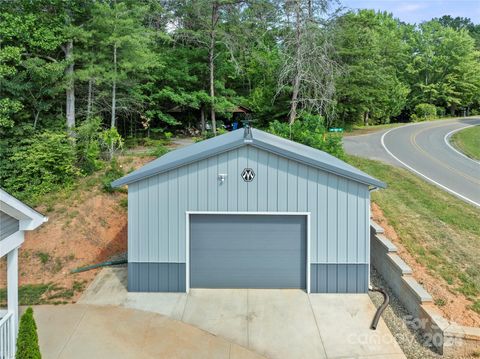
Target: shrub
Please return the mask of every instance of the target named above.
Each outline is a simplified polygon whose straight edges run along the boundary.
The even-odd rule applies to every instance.
[[[100,117],[95,117],[83,122],[76,130],[77,139],[76,143],[77,159],[78,166],[88,175],[101,168],[101,161],[99,160],[101,151],[100,144],[100,134],[102,121]]]
[[[326,152],[340,158],[344,158],[344,153],[342,145],[342,136],[339,134],[332,134],[327,132],[324,123],[324,119],[320,116],[313,115],[304,113],[298,120],[291,125],[277,120],[271,122],[268,131],[273,134],[277,135]]]
[[[435,119],[437,116],[437,110],[436,106],[429,104],[425,103],[421,103],[421,104],[416,105],[414,109],[414,114],[411,116],[413,121],[423,121]]]
[[[118,132],[116,128],[110,128],[110,129],[103,131],[100,136],[101,140],[102,146],[105,150],[108,160],[112,160],[113,157],[116,152],[123,148],[123,140],[121,136]]]
[[[169,149],[165,146],[162,144],[158,144],[155,148],[148,153],[149,155],[153,156],[158,157],[162,156],[168,152],[169,152]]]
[[[9,173],[5,175],[4,186],[6,190],[17,196],[21,199],[28,199],[31,201],[46,193],[72,183],[74,179],[80,173],[75,165],[76,159],[75,149],[71,140],[65,132],[47,132],[49,131],[33,136],[24,140],[19,146],[13,149],[12,156],[8,159],[9,163]]]
[[[101,180],[102,184],[102,190],[108,193],[112,193],[116,189],[111,186],[111,182],[123,176],[125,174],[124,173],[121,167],[120,167],[115,159],[112,159],[109,166],[105,172]]]
[[[16,359],[41,359],[41,355],[38,342],[37,327],[33,315],[33,311],[30,306],[22,316],[20,322],[17,342],[17,346]]]

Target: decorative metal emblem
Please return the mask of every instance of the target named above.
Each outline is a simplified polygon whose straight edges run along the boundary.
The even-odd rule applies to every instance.
[[[250,182],[254,180],[255,175],[254,171],[250,168],[246,168],[242,171],[241,175],[244,181],[246,182]]]

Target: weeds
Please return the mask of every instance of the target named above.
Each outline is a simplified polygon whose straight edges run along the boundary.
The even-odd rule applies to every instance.
[[[50,261],[51,257],[48,253],[44,252],[37,252],[36,255],[42,264],[45,265]]]

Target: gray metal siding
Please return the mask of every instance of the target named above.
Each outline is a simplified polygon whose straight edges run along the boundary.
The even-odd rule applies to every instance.
[[[316,293],[366,293],[368,290],[368,264],[311,264],[311,292]]]
[[[369,210],[369,191],[367,185],[332,174],[251,146],[244,146],[134,183],[129,185],[129,249],[128,254],[129,262],[148,263],[186,263],[186,211],[227,211],[231,212],[246,211],[250,212],[265,211],[280,212],[284,211],[299,212],[307,211],[311,213],[310,263],[315,264],[369,264],[368,222]],[[239,174],[246,167],[252,168],[256,175],[252,182],[244,182]],[[222,184],[217,178],[220,173],[228,175]]]
[[[185,262],[185,211],[192,211],[291,211],[296,212],[311,211],[311,263],[368,263],[368,218],[369,192],[367,186],[304,165],[252,147],[243,147],[175,170],[134,183],[129,186],[129,260],[139,262]],[[256,176],[253,182],[247,183],[241,179],[240,172],[245,166],[254,169]],[[228,175],[223,185],[217,179],[219,172]]]
[[[185,292],[186,288],[185,282],[186,278],[185,270],[186,266],[185,263],[141,263],[133,262],[128,264],[128,291],[133,292]]]
[[[280,215],[194,215],[190,217],[190,286],[200,288],[306,288],[306,216]]]
[[[0,212],[0,240],[2,240],[11,235],[19,230],[19,221],[16,219],[1,211]]]

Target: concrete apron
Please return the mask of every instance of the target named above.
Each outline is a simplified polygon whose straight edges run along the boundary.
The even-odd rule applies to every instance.
[[[406,358],[382,319],[375,331],[369,329],[376,309],[367,294],[307,294],[301,290],[213,289],[192,289],[188,295],[184,293],[127,293],[126,288],[126,268],[104,268],[86,291],[79,302],[83,304],[106,305],[114,305],[158,313],[182,321],[229,340],[269,358],[373,358],[398,359]]]

